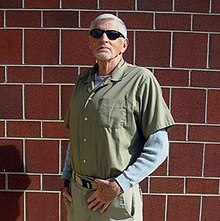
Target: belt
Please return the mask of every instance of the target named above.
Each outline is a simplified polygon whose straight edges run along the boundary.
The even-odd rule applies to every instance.
[[[94,181],[95,179],[95,178],[87,176],[82,176],[76,173],[74,173],[73,177],[75,182],[79,184],[83,187],[89,189],[96,189],[98,188],[98,184]]]

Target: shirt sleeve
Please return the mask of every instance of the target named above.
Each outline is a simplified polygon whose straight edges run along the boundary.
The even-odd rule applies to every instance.
[[[65,160],[64,165],[62,176],[62,179],[65,179],[70,180],[72,175],[72,169],[70,157],[70,143],[68,143],[68,146],[66,152],[66,156]]]
[[[152,134],[161,129],[170,127],[174,125],[174,121],[170,112],[163,97],[162,90],[156,78],[152,75],[149,75],[145,80],[139,87],[139,89],[137,93],[137,97],[138,105],[136,105],[137,109],[137,114],[139,121],[139,125],[140,129],[143,133],[143,134],[146,139]]]
[[[126,191],[133,186],[141,181],[148,176],[160,166],[164,161],[167,158],[169,150],[169,144],[167,131],[164,129],[162,129],[150,135],[145,144],[143,148],[143,150],[139,158],[131,165],[125,170],[124,170],[122,174],[115,178],[118,183],[124,192]]]

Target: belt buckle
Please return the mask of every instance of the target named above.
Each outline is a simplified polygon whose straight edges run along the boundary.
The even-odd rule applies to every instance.
[[[82,183],[82,186],[88,189],[92,189],[92,184],[90,180],[83,178],[81,179]]]

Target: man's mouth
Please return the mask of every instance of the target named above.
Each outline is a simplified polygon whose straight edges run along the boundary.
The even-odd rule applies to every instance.
[[[100,48],[99,46],[98,51],[107,51],[111,50],[107,47],[103,46],[101,47]]]

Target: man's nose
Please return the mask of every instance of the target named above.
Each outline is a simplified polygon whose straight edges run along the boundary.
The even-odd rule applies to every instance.
[[[104,41],[109,41],[109,39],[106,33],[103,33],[102,37],[101,35],[101,40]]]

